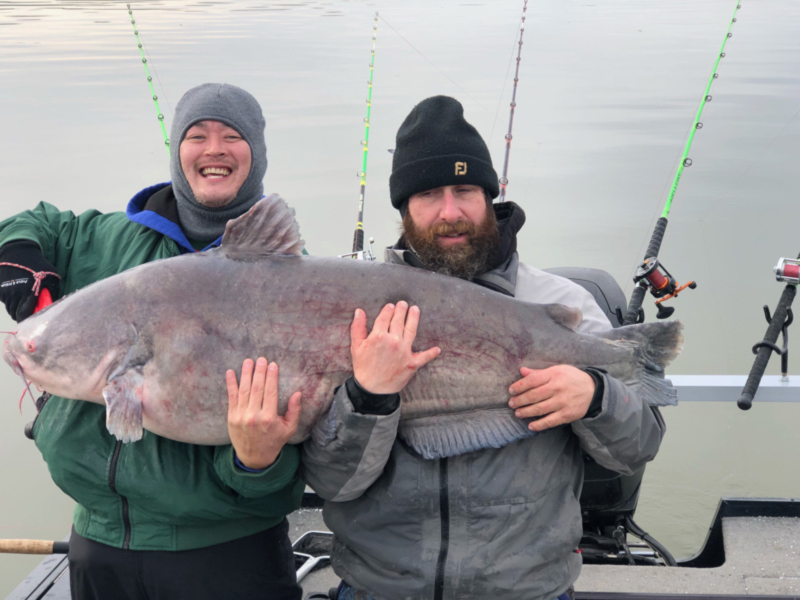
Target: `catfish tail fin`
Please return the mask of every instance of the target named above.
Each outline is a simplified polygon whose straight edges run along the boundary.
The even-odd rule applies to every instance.
[[[636,360],[636,365],[630,377],[625,383],[637,391],[646,402],[652,406],[677,405],[677,391],[669,380],[664,378],[665,369],[677,356],[683,348],[684,340],[682,333],[683,325],[678,321],[666,321],[627,326],[597,334],[597,336],[633,350]]]

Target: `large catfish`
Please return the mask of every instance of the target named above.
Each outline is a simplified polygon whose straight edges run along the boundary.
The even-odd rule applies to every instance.
[[[276,194],[260,201],[249,213],[229,223],[219,249],[152,262],[103,280],[75,292],[19,324],[4,346],[3,358],[19,374],[55,395],[107,405],[107,429],[124,442],[139,440],[144,429],[178,441],[212,445],[229,444],[225,372],[249,357],[265,356],[280,365],[281,413],[293,391],[302,391],[302,412],[299,429],[291,443],[303,442],[330,405],[334,391],[352,372],[349,329],[356,307],[363,308],[372,321],[386,303],[403,300],[422,309],[415,350],[439,345],[442,355],[417,373],[401,394],[401,438],[426,457],[444,457],[488,447],[498,447],[533,434],[508,406],[508,386],[519,377],[519,366],[539,368],[560,364],[600,367],[638,391],[652,405],[675,404],[676,392],[662,374],[683,346],[680,323],[660,322],[626,327],[591,336],[574,332],[582,317],[579,310],[559,305],[537,305],[516,300],[465,281],[415,268],[351,260],[300,256],[303,245],[293,212]]]

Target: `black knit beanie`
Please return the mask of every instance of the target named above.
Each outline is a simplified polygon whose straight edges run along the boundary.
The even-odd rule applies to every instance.
[[[409,197],[417,193],[447,185],[467,184],[480,186],[494,199],[499,193],[498,176],[493,168],[489,150],[477,130],[464,119],[462,105],[454,98],[443,96],[435,96],[424,100],[414,107],[398,130],[390,180],[390,194],[392,205],[402,212]]]

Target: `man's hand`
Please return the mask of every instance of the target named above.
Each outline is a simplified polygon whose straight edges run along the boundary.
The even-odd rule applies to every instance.
[[[9,315],[17,322],[24,320],[34,313],[40,296],[34,293],[35,280],[34,273],[48,273],[41,281],[39,291],[47,289],[53,300],[57,299],[60,286],[58,277],[55,273],[56,269],[43,255],[41,250],[35,242],[24,240],[17,240],[4,245],[0,249],[0,299],[4,304]]]
[[[363,389],[374,394],[389,394],[401,392],[417,371],[442,353],[439,347],[434,347],[422,352],[414,353],[412,347],[417,331],[420,313],[419,307],[413,306],[409,309],[407,302],[401,301],[397,305],[387,304],[376,319],[371,332],[367,336],[367,317],[363,310],[357,308],[351,328],[351,353],[353,362],[354,376]]]
[[[278,366],[274,363],[268,365],[267,360],[261,356],[255,365],[251,359],[245,360],[242,367],[241,382],[238,386],[234,370],[227,370],[226,377],[229,400],[228,425],[230,438],[239,461],[248,468],[259,470],[266,468],[275,462],[283,446],[297,431],[301,409],[300,404],[301,393],[297,392],[291,396],[284,416],[278,415]]]
[[[573,422],[584,417],[589,409],[595,390],[595,382],[591,376],[575,367],[567,365],[558,365],[540,370],[536,370],[523,367],[520,371],[523,377],[508,389],[512,396],[508,405],[515,410],[515,415],[520,418],[543,417],[528,424],[529,429],[537,432],[553,427]]]

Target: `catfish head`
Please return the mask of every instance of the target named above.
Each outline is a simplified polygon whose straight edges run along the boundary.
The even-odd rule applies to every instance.
[[[16,331],[8,335],[3,346],[3,359],[20,376],[52,394],[73,399],[104,403],[102,391],[115,371],[123,365],[138,337],[133,322],[123,320],[124,313],[118,308],[112,312],[104,310],[108,302],[92,296],[90,286],[55,303],[18,324]]]

